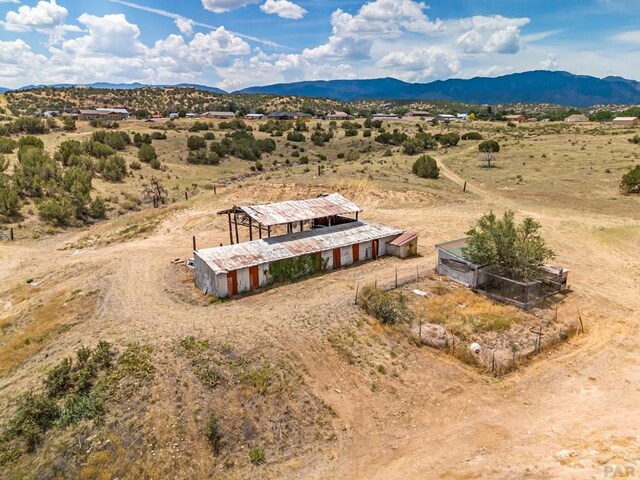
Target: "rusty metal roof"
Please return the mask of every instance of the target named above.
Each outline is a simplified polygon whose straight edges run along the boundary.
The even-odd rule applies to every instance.
[[[372,223],[357,221],[330,227],[322,228],[232,245],[206,249],[197,250],[193,253],[200,257],[217,274],[263,264],[280,260],[334,249],[378,239],[400,235],[403,231],[393,227]]]
[[[350,214],[362,211],[359,207],[338,193],[335,193],[315,198],[295,201],[288,201],[276,203],[260,205],[244,206],[238,207],[255,221],[265,226],[270,226],[346,214]]]
[[[418,233],[409,232],[405,232],[402,234],[391,242],[390,241],[390,245],[397,246],[402,246],[408,243],[418,237]]]

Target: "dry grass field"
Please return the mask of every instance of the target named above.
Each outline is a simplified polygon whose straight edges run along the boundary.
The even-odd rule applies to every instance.
[[[248,161],[227,158],[218,166],[192,166],[185,163],[187,131],[169,131],[167,140],[153,142],[166,169],[160,172],[145,165],[120,184],[93,180],[94,191],[109,199],[108,219],[85,227],[46,229],[28,204],[19,231],[44,230],[44,235],[0,243],[0,430],[7,428],[21,392],[38,388],[50,369],[82,346],[95,347],[100,340],[111,342],[120,359],[138,358],[123,352],[150,351],[149,378],[128,395],[109,396],[101,421],[85,419],[68,426],[55,426],[43,434],[38,447],[15,458],[0,448],[3,478],[418,479],[602,478],[609,467],[634,465],[640,457],[638,403],[640,372],[640,198],[619,193],[620,175],[639,160],[640,148],[626,141],[632,134],[611,127],[532,124],[509,128],[496,124],[475,123],[463,126],[424,126],[430,132],[477,130],[502,144],[494,168],[485,168],[478,158],[477,141],[461,141],[458,146],[429,152],[440,163],[440,180],[424,180],[410,174],[413,158],[364,138],[339,135],[323,148],[301,143],[310,163],[297,165],[285,138],[278,138],[276,151],[263,157],[264,172],[252,172]],[[402,275],[420,271],[419,281],[401,287],[409,296],[416,287],[429,293],[428,301],[414,305],[428,318],[438,311],[455,323],[488,318],[498,324],[525,323],[522,314],[511,308],[469,298],[470,293],[444,282],[433,273],[436,243],[462,236],[481,214],[508,209],[537,219],[560,264],[570,269],[571,294],[531,313],[542,317],[557,313],[560,320],[575,321],[579,307],[587,331],[548,349],[508,375],[497,378],[442,351],[416,345],[411,325],[384,326],[353,304],[357,284],[391,281],[397,268]],[[214,213],[231,205],[302,198],[337,190],[363,207],[362,218],[420,232],[419,256],[406,260],[386,258],[227,301],[209,301],[194,288],[186,270],[172,261],[190,257],[192,235],[201,247],[229,242],[224,219]],[[164,208],[127,211],[122,207],[155,173],[169,191],[170,203]],[[75,133],[42,136],[50,152],[64,139],[88,136],[92,129],[83,124]],[[120,127],[127,132],[149,132],[151,123],[129,121]],[[337,157],[351,150],[359,152],[357,161]],[[395,127],[415,132],[415,123],[400,123]],[[130,147],[123,153],[130,162],[138,149]]]

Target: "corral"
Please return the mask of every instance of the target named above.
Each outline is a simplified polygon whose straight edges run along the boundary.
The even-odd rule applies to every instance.
[[[337,193],[307,200],[283,202],[273,204],[238,207],[218,213],[228,215],[231,245],[194,251],[195,283],[203,292],[219,297],[232,296],[278,282],[291,280],[317,272],[333,270],[359,262],[389,255],[405,258],[417,254],[417,234],[384,225],[360,221],[340,215],[361,212],[359,207]],[[249,227],[250,242],[239,243],[238,224]],[[287,225],[287,234],[271,237],[271,228],[279,225]],[[258,228],[260,239],[253,240],[253,227]],[[267,238],[262,238],[263,231],[267,232]],[[300,231],[294,232],[295,224]],[[234,229],[236,236],[234,244]]]
[[[495,300],[515,305],[526,310],[532,308],[545,298],[549,296],[562,291],[566,288],[569,271],[561,267],[546,265],[541,268],[539,278],[526,281],[519,281],[499,275],[494,265],[478,265],[465,258],[464,249],[467,243],[467,237],[436,245],[438,256],[436,270],[438,274],[447,276],[455,281],[481,293]]]

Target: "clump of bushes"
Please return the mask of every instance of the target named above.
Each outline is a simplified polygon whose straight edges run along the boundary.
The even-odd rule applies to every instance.
[[[466,132],[468,133],[464,133],[461,137],[461,140],[483,140],[483,137],[481,133],[477,132]]]
[[[383,323],[391,325],[412,320],[412,314],[408,307],[405,295],[401,292],[386,292],[381,290],[374,286],[366,285],[362,290],[359,296],[359,305],[369,314],[376,318]]]
[[[640,144],[640,135],[634,135],[634,136],[628,139],[628,142],[635,144]]]
[[[192,151],[198,150],[201,149],[206,148],[207,144],[205,138],[201,136],[196,135],[192,135],[188,137],[187,142],[187,148]]]
[[[421,178],[436,179],[439,177],[439,170],[436,160],[430,156],[426,155],[422,155],[413,163],[412,168],[412,172],[416,175]]]
[[[293,142],[304,142],[306,139],[303,133],[302,133],[298,131],[292,131],[287,134],[287,140]]]
[[[219,155],[215,152],[204,149],[198,149],[200,150],[190,151],[187,158],[187,162],[191,164],[204,165],[217,165],[220,163],[220,159]]]
[[[138,159],[142,162],[149,163],[153,161],[153,160],[157,160],[157,154],[153,146],[145,143],[146,144],[142,144],[138,152]]]
[[[635,167],[625,174],[623,176],[620,185],[621,190],[627,193],[640,193],[640,165],[636,165]]]

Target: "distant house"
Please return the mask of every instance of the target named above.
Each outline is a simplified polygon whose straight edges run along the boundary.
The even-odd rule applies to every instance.
[[[523,115],[505,115],[505,117],[504,117],[507,122],[518,123],[526,122],[527,118]]]
[[[111,120],[115,121],[126,120],[128,117],[128,113],[126,117],[121,113],[114,110],[102,109],[88,110],[84,110],[80,109],[78,113],[78,119],[86,121],[101,120]]]
[[[189,112],[190,113],[186,113],[185,118],[193,119],[198,118],[199,118],[199,115],[195,113]]]
[[[201,115],[201,117],[219,119],[234,119],[236,118],[236,114],[235,112],[227,111],[210,111],[212,112],[207,112]]]
[[[296,119],[307,120],[309,120],[313,118],[313,115],[307,113],[301,112],[297,112],[294,114]]]
[[[297,118],[295,114],[290,112],[282,111],[276,111],[267,115],[267,119],[276,120],[293,120]]]
[[[351,116],[345,112],[341,111],[333,111],[326,116],[327,120],[333,120],[337,121],[342,120],[347,120],[351,118]]]
[[[248,120],[259,120],[263,118],[264,118],[265,115],[258,113],[248,113],[250,114],[246,114],[244,118]]]
[[[419,117],[423,118],[428,117],[432,117],[432,113],[425,111],[413,110],[415,111],[409,111],[406,116],[413,117]]]
[[[458,120],[456,115],[446,114],[437,114],[435,117],[436,120],[447,123],[450,122]]]
[[[469,114],[465,113],[458,113],[456,116],[457,121],[460,122],[467,122],[468,120]]]
[[[396,114],[375,114],[371,117],[373,121],[387,121],[396,120],[400,119],[400,116]]]
[[[565,122],[572,123],[579,123],[588,122],[589,120],[588,116],[583,114],[574,114],[565,118]]]
[[[129,113],[127,109],[121,108],[98,108],[95,110],[110,113],[114,113],[114,112],[121,116],[120,120],[127,120],[129,117]]]
[[[613,119],[612,123],[613,125],[624,126],[640,126],[640,117],[617,117]]]
[[[172,119],[177,119],[179,118],[179,114],[174,112],[169,114],[169,119],[174,120]]]
[[[42,115],[43,117],[48,118],[58,117],[60,115],[58,111],[44,111]]]

